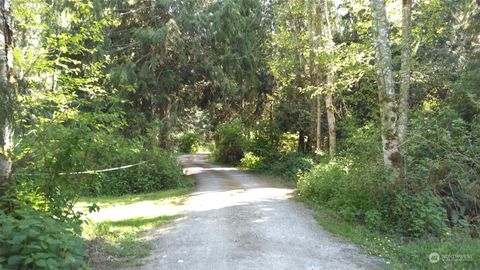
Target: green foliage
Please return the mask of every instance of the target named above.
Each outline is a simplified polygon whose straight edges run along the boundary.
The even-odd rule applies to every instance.
[[[344,157],[325,164],[321,163],[312,170],[301,177],[298,182],[298,195],[316,204],[322,205],[335,211],[343,219],[352,222],[359,222],[364,224],[369,228],[391,233],[395,233],[410,237],[422,237],[428,235],[443,236],[447,230],[447,217],[442,198],[434,194],[431,189],[418,190],[410,193],[403,191],[399,192],[387,184],[386,176],[378,147],[377,138],[378,131],[369,125],[352,133],[343,146],[348,152],[344,153]]]
[[[247,152],[240,162],[241,167],[249,170],[272,174],[272,175],[279,176],[282,180],[293,181],[293,182],[297,181],[298,177],[312,168],[314,163],[312,157],[300,153],[292,152],[284,154],[274,152],[275,159],[271,153],[268,157],[258,156],[251,152]]]
[[[298,141],[298,135],[290,133],[283,133],[278,130],[270,123],[262,122],[251,128],[251,136],[246,147],[246,152],[244,156],[240,161],[240,166],[249,170],[262,172],[278,176],[284,180],[295,182],[299,175],[307,171],[312,168],[314,162],[311,156],[301,153],[294,152]]]
[[[21,201],[51,214],[60,219],[78,219],[79,215],[73,211],[73,203],[76,197],[84,191],[89,176],[70,175],[71,173],[93,169],[103,165],[103,161],[111,149],[102,148],[124,125],[124,115],[119,106],[122,102],[116,95],[116,90],[107,86],[108,76],[104,71],[109,59],[102,53],[101,46],[105,40],[103,30],[107,23],[105,18],[100,18],[97,8],[92,1],[66,1],[53,5],[43,1],[15,3],[13,12],[19,23],[18,34],[14,36],[19,45],[15,52],[16,70],[19,75],[19,89],[18,128],[15,138],[17,142],[13,157],[15,162],[14,169],[16,173],[14,178],[18,185],[18,196]]]
[[[480,60],[474,60],[469,63],[468,64],[467,68],[463,71],[459,80],[456,84],[453,89],[452,97],[450,101],[454,110],[459,114],[464,121],[469,122],[478,121],[478,115],[480,115],[480,94],[478,90],[478,85],[480,85]]]
[[[392,246],[398,250],[396,257],[409,269],[425,269],[429,270],[444,269],[478,269],[480,266],[479,257],[480,243],[478,239],[474,239],[464,235],[454,235],[450,237],[431,239],[422,239],[401,245],[396,246]],[[435,263],[430,263],[430,255],[434,252],[440,255],[439,262]]]
[[[92,206],[96,206],[102,209],[110,207],[119,207],[119,206],[131,204],[143,201],[147,201],[151,202],[155,204],[159,204],[169,199],[174,198],[181,198],[190,192],[194,184],[193,180],[187,181],[188,187],[182,188],[172,189],[150,193],[132,194],[117,196],[110,196],[106,195],[90,197],[82,197],[77,201],[76,206],[86,210]]]
[[[281,134],[279,141],[279,147],[278,151],[284,153],[293,152],[297,150],[298,145],[299,133],[286,132]]]
[[[307,173],[299,179],[297,186],[299,196],[303,198],[307,198],[316,203],[321,204],[327,202],[332,198],[333,198],[335,193],[338,193],[339,184],[334,182],[345,180],[345,172],[342,167],[335,163],[331,163],[329,164],[323,164],[316,166],[311,172]]]
[[[362,166],[357,166],[353,167],[349,160],[341,160],[327,164],[318,164],[312,171],[308,172],[300,178],[297,185],[299,196],[309,199],[318,204],[325,205],[329,208],[338,211],[339,216],[349,221],[364,221],[368,215],[371,220],[371,211],[378,209],[381,202],[379,199],[384,197],[385,190],[385,186],[383,178],[369,178],[362,174]]]
[[[84,265],[84,260],[87,255],[85,251],[85,246],[81,238],[72,229],[68,224],[58,220],[53,219],[45,214],[31,210],[19,210],[13,215],[7,215],[0,211],[0,251],[0,265],[9,269],[81,269]]]
[[[384,180],[364,178],[365,176],[359,168],[346,166],[344,162],[342,167],[339,163],[321,164],[298,180],[298,191],[300,196],[318,204],[333,210],[344,220],[364,223],[369,228],[392,233],[392,232],[411,237],[422,237],[426,235],[443,236],[447,231],[447,215],[441,199],[430,191],[413,194],[408,194],[404,192],[389,192]]]
[[[141,151],[136,155],[128,154],[121,159],[116,160],[131,163],[143,160],[148,162],[144,164],[123,170],[114,171],[109,173],[100,174],[98,178],[94,179],[89,186],[89,191],[88,195],[119,195],[150,192],[180,187],[187,185],[184,180],[182,168],[173,156],[160,149],[150,149],[152,150]]]
[[[182,133],[178,139],[178,148],[180,152],[185,153],[194,153],[198,151],[200,144],[200,135],[193,131],[189,131],[189,132]]]
[[[264,158],[260,156],[258,156],[251,152],[247,152],[244,156],[240,161],[240,165],[242,168],[254,171],[258,171],[264,169],[265,165]]]
[[[83,133],[77,137],[72,136],[65,140],[60,139],[61,133],[52,133],[51,136],[58,136],[59,140],[48,140],[49,143],[38,146],[42,141],[34,142],[24,141],[32,146],[31,151],[22,153],[23,157],[17,162],[17,166],[23,166],[32,162],[30,166],[18,170],[18,175],[14,178],[19,182],[18,191],[19,199],[23,202],[34,205],[37,209],[47,211],[59,218],[70,218],[78,215],[73,209],[75,200],[81,195],[119,195],[136,193],[149,192],[184,186],[186,184],[181,166],[171,154],[157,147],[149,149],[145,148],[143,140],[128,140],[118,136],[107,136],[102,133]],[[82,175],[70,174],[80,171],[99,169],[114,168],[140,162],[147,162],[132,167],[100,173],[94,173]],[[65,129],[59,128],[58,131],[75,131],[75,129]],[[39,155],[42,159],[31,159]],[[30,139],[35,140],[35,136]]]
[[[441,196],[448,213],[451,225],[457,225],[460,221],[465,220],[475,225],[472,232],[478,229],[479,224],[476,220],[479,215],[478,197],[480,196],[479,190],[480,164],[476,161],[480,160],[480,149],[479,145],[480,131],[480,122],[476,119],[469,123],[462,119],[458,113],[447,108],[441,108],[421,113],[412,124],[409,141],[406,148],[408,155],[407,164],[409,168],[407,174],[411,187],[415,190],[421,190],[427,187],[433,189],[437,195]]]
[[[21,199],[33,204],[38,208],[48,211],[58,217],[62,217],[72,213],[73,201],[86,189],[88,180],[93,176],[83,175],[70,175],[70,173],[79,172],[97,168],[104,164],[113,165],[108,162],[114,160],[112,156],[114,152],[120,150],[113,145],[114,139],[108,136],[108,129],[103,127],[103,120],[97,122],[95,119],[86,119],[79,117],[74,128],[62,122],[58,123],[54,120],[42,121],[31,128],[31,136],[26,136],[16,148],[16,172],[15,180],[19,183],[19,194]]]
[[[419,1],[414,8],[412,32],[414,46],[408,136],[401,145],[406,171],[406,185],[401,187],[387,186],[380,140],[382,131],[371,121],[378,122],[379,113],[374,74],[371,17],[366,0],[344,1],[326,1],[334,42],[333,53],[324,50],[318,14],[310,1],[297,0],[287,1],[234,0],[216,1],[98,1],[27,1],[13,0],[15,76],[19,101],[16,118],[14,165],[16,192],[21,207],[31,206],[45,212],[54,219],[33,214],[19,214],[14,218],[2,214],[2,219],[12,223],[30,220],[37,222],[67,222],[78,225],[80,214],[74,211],[74,202],[80,194],[98,195],[107,194],[115,195],[160,190],[184,185],[181,169],[174,157],[162,149],[173,150],[176,145],[182,152],[195,152],[200,138],[187,130],[198,130],[202,139],[211,140],[212,127],[217,126],[215,157],[220,162],[240,163],[245,168],[267,172],[293,181],[300,177],[297,188],[301,197],[335,211],[345,220],[366,224],[370,228],[397,233],[408,237],[439,236],[444,234],[446,225],[474,236],[479,236],[480,126],[478,40],[480,9],[474,0]],[[313,168],[313,158],[294,151],[308,152],[312,148],[315,113],[314,95],[323,93],[327,71],[332,71],[335,78],[333,88],[339,154],[336,160],[322,162]],[[392,37],[393,69],[400,65],[400,21],[394,18],[389,26]],[[115,167],[141,162],[148,162],[128,169],[96,174],[78,175],[74,172]],[[183,133],[176,142],[173,135]],[[241,120],[218,124],[234,118]],[[119,224],[106,224],[106,229]],[[326,129],[326,120],[320,128]]]
[[[306,172],[313,167],[313,160],[312,158],[301,153],[291,152],[281,156],[278,160],[272,161],[271,165],[269,165],[269,169],[273,174],[281,176],[284,179],[291,181],[296,181],[300,175]]]
[[[252,153],[253,155],[269,159],[274,159],[278,154],[278,150],[281,143],[281,132],[274,127],[270,124],[263,122],[251,128],[251,132],[253,136],[249,139],[248,144],[248,151]]]
[[[439,236],[445,235],[447,231],[447,216],[445,208],[443,207],[441,198],[433,194],[432,190],[428,190],[412,195],[402,191],[397,193],[393,196],[393,204],[391,205],[385,204],[383,211],[388,223],[392,225],[396,224],[396,230],[404,235],[419,237],[426,235],[424,234]],[[376,226],[372,222],[371,225]]]
[[[244,127],[240,120],[237,119],[229,123],[224,123],[218,126],[215,133],[215,149],[214,156],[217,161],[232,164],[239,162],[243,156],[246,145],[246,141],[244,135]]]

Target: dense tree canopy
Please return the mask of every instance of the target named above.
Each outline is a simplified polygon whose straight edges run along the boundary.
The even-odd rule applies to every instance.
[[[480,6],[477,0],[349,0],[154,0],[150,1],[90,0],[0,0],[0,197],[0,212],[16,218],[18,208],[39,211],[55,220],[70,221],[78,225],[81,215],[73,208],[78,195],[113,195],[144,192],[183,186],[181,171],[173,155],[178,152],[210,147],[218,161],[236,163],[253,170],[267,170],[298,182],[299,195],[339,212],[340,217],[384,231],[397,222],[402,227],[391,231],[407,237],[442,236],[448,228],[462,227],[474,238],[480,233],[480,17]],[[134,169],[105,174],[82,173],[140,162],[145,162]],[[432,203],[416,212],[414,204]],[[368,198],[356,193],[371,194]]]

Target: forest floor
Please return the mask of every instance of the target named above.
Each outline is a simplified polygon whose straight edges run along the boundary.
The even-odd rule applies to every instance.
[[[193,176],[197,181],[197,188],[178,209],[182,214],[166,225],[149,230],[146,235],[153,247],[152,253],[130,269],[311,269],[384,269],[384,260],[362,253],[358,247],[339,238],[324,230],[315,220],[314,213],[302,204],[291,199],[293,190],[289,188],[275,187],[257,176],[232,168],[210,164],[205,159],[206,155],[185,155],[180,157],[187,174]],[[149,209],[153,216],[158,216],[162,210],[160,206],[158,209]],[[142,205],[137,211],[145,211]],[[168,212],[169,217],[174,213]]]

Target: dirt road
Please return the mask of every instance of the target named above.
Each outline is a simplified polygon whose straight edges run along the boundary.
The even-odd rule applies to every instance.
[[[187,155],[180,158],[188,174],[194,175],[198,182],[197,190],[189,198],[185,205],[185,215],[177,220],[170,226],[153,233],[154,249],[152,253],[138,269],[187,269],[192,270],[209,269],[270,269],[274,270],[285,269],[303,269],[307,270],[328,269],[382,269],[382,263],[379,259],[362,254],[357,247],[329,234],[317,224],[313,217],[312,212],[299,203],[289,199],[292,195],[292,189],[273,188],[257,177],[231,168],[218,166],[207,163],[204,155]]]

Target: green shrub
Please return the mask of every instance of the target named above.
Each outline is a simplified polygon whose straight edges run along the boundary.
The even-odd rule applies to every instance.
[[[419,237],[427,235],[442,235],[446,229],[446,212],[441,199],[430,191],[396,192],[389,184],[386,178],[381,152],[377,145],[378,131],[370,126],[353,131],[349,139],[344,141],[343,148],[349,152],[340,154],[344,157],[338,157],[336,161],[317,165],[314,169],[300,177],[297,186],[299,195],[303,198],[333,210],[342,218],[351,222],[360,222],[372,229],[397,233],[411,237]]]
[[[280,176],[284,179],[291,181],[296,181],[301,174],[309,170],[313,167],[313,158],[312,158],[301,153],[294,152],[290,152],[281,156],[278,160],[271,161],[268,170],[274,174]]]
[[[432,190],[428,190],[415,194],[409,194],[404,191],[396,192],[394,196],[392,193],[393,200],[392,204],[385,203],[383,211],[386,218],[392,226],[395,225],[396,230],[403,235],[417,237],[428,235],[443,236],[447,231],[447,214],[442,202],[441,198],[433,194]]]
[[[250,132],[254,134],[248,143],[248,151],[256,156],[271,160],[278,158],[279,152],[281,133],[268,124],[262,123],[254,127],[252,132]]]
[[[82,268],[86,255],[84,243],[80,237],[67,223],[53,219],[42,213],[30,210],[19,211],[15,212],[15,217],[6,214],[0,211],[0,265],[8,269],[77,269]]]
[[[299,135],[298,133],[286,132],[287,133],[283,133],[279,139],[279,151],[284,153],[293,152],[297,150]]]
[[[463,120],[458,113],[447,108],[419,113],[412,121],[406,148],[407,156],[406,163],[408,167],[407,176],[411,190],[418,192],[428,189],[435,190],[436,195],[440,196],[449,216],[450,226],[458,225],[462,220],[471,223],[472,234],[479,234],[480,221],[478,217],[480,213],[480,185],[478,181],[480,177],[480,130],[480,118],[475,118],[470,123]]]
[[[324,164],[320,164],[300,178],[297,185],[299,195],[303,198],[312,202],[323,205],[337,212],[339,216],[349,221],[356,221],[365,222],[367,219],[367,215],[370,221],[376,218],[375,213],[378,211],[381,200],[385,197],[386,186],[383,178],[371,178],[363,171],[372,169],[372,167],[363,170],[363,166],[354,166],[351,160],[340,160]]]
[[[191,132],[182,133],[178,139],[178,148],[180,152],[185,153],[193,153],[197,151],[198,151],[200,144],[200,136],[194,132],[190,131]]]
[[[184,185],[182,168],[173,156],[166,152],[160,149],[155,149],[142,152],[136,156],[138,161],[147,161],[147,163],[125,169],[99,174],[97,178],[92,180],[90,183],[89,195],[121,195],[128,194],[152,192],[171,188],[180,187]],[[124,163],[133,163],[137,161],[128,158]]]
[[[246,169],[267,173],[278,176],[284,180],[291,181],[296,181],[300,175],[310,170],[313,166],[313,158],[300,153],[293,152],[285,154],[275,153],[277,154],[270,154],[270,157],[266,157],[258,156],[248,151],[242,159],[241,158],[240,166]],[[271,158],[276,157],[278,158]]]
[[[319,204],[323,204],[327,202],[338,192],[339,186],[339,182],[343,180],[346,176],[346,172],[338,163],[332,162],[327,164],[321,164],[316,166],[309,172],[300,177],[297,184],[298,196]]]
[[[237,119],[229,123],[224,123],[218,126],[216,130],[215,137],[216,148],[214,153],[214,157],[216,161],[232,164],[238,163],[244,155],[244,151],[246,147],[246,141],[243,134],[243,125],[240,120]]]
[[[58,217],[73,214],[73,203],[79,195],[118,195],[157,191],[170,188],[179,187],[183,184],[183,173],[181,167],[172,155],[156,146],[144,147],[145,142],[140,139],[126,139],[120,136],[105,136],[88,134],[87,138],[83,138],[84,144],[75,149],[70,146],[70,150],[61,150],[52,145],[53,151],[49,152],[38,147],[33,153],[25,152],[25,158],[21,159],[17,165],[23,167],[18,170],[19,175],[15,178],[19,184],[18,189],[21,200],[34,205],[35,207],[49,212]],[[147,163],[128,168],[95,174],[67,174],[70,172],[83,171],[95,169],[115,168],[126,165],[139,163],[145,160]],[[44,156],[38,162],[29,167],[29,156],[34,154]],[[23,175],[24,174],[33,174],[33,176]]]
[[[258,156],[251,152],[247,152],[244,156],[240,161],[240,165],[242,168],[255,171],[260,169],[263,167],[265,158]]]
[[[313,167],[313,157],[301,153],[295,152],[298,139],[298,134],[287,133],[281,134],[279,130],[272,129],[271,125],[259,124],[252,131],[253,135],[248,144],[248,151],[241,160],[241,166],[246,169],[265,172],[280,177],[285,180],[292,181],[296,181],[299,175],[309,170]]]

